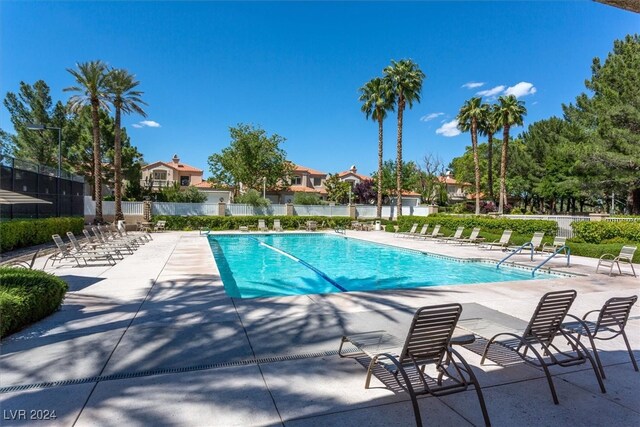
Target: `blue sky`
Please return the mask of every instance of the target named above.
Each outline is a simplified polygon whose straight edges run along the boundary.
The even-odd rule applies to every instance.
[[[561,113],[561,104],[573,101],[584,88],[584,79],[589,78],[592,57],[605,57],[616,39],[640,30],[640,15],[586,0],[569,1],[467,2],[280,2],[65,2],[1,1],[0,6],[0,86],[3,98],[7,91],[16,91],[20,81],[32,83],[41,78],[51,86],[53,99],[66,101],[69,95],[61,90],[74,83],[65,68],[73,68],[77,62],[99,59],[137,74],[147,104],[147,125],[137,115],[123,118],[131,139],[148,161],[169,160],[175,152],[186,163],[208,171],[207,156],[229,145],[229,126],[249,122],[288,139],[283,146],[291,161],[327,172],[340,172],[355,163],[361,173],[370,173],[377,168],[377,125],[361,114],[357,88],[380,74],[391,59],[412,58],[426,74],[421,101],[404,114],[404,160],[420,161],[428,153],[438,156],[446,163],[463,152],[470,139],[468,134],[453,136],[451,123],[463,102],[478,92],[515,93],[525,102],[529,112],[524,124]],[[396,119],[394,114],[385,123],[385,158],[395,158]],[[0,128],[13,131],[4,105],[0,109]]]

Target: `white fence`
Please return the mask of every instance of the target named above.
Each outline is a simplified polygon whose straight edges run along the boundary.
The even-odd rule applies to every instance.
[[[273,204],[266,207],[255,207],[250,205],[242,204],[228,204],[225,211],[226,215],[232,216],[236,216],[271,215],[279,216],[279,215],[283,216],[286,215],[286,205]]]
[[[563,216],[541,215],[504,215],[505,218],[514,219],[534,219],[549,220],[556,221],[558,225],[558,236],[570,238],[573,237],[573,230],[570,224],[575,221],[590,221],[590,218],[587,216]]]
[[[299,216],[330,216],[328,217],[337,216],[350,216],[349,211],[349,206],[344,206],[340,205],[336,206],[328,205],[294,205],[293,208],[294,215]]]
[[[377,218],[377,206],[373,205],[356,205],[356,216],[359,218]],[[427,216],[429,208],[425,206],[402,206],[402,216]],[[382,206],[381,217],[384,218],[396,218],[396,206]]]
[[[143,216],[143,202],[122,202],[122,211],[124,215],[128,215]],[[95,215],[95,201],[89,196],[84,196],[84,215]],[[103,201],[102,204],[103,215],[115,215],[115,201]]]
[[[218,204],[194,203],[180,203],[158,202],[154,202],[152,210],[153,215],[187,216],[214,216],[218,215]]]
[[[632,221],[632,222],[639,221],[640,223],[640,217],[609,217],[605,219],[605,221],[614,222],[619,222]]]

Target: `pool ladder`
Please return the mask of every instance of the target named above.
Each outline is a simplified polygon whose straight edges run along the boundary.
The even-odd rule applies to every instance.
[[[571,266],[570,265],[570,249],[567,245],[563,245],[555,250],[552,254],[535,267],[532,271],[532,277],[534,277],[537,270],[538,270],[554,257],[564,250],[567,257],[567,267]],[[530,248],[531,253],[530,258],[532,262],[535,250],[535,248],[531,242],[528,242],[517,248],[511,253],[505,257],[497,264],[496,269],[497,269],[507,260],[514,255],[519,253],[526,248]]]
[[[513,250],[510,254],[505,257],[497,264],[496,269],[499,269],[500,265],[502,264],[508,259],[512,256],[521,252],[524,248],[529,247],[531,251],[531,261],[533,261],[534,249],[534,245],[530,242],[528,242]]]

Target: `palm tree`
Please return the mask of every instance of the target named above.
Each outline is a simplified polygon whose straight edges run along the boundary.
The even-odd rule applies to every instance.
[[[122,212],[122,171],[121,160],[122,156],[121,137],[121,112],[126,114],[134,112],[146,118],[146,114],[140,105],[148,105],[140,98],[143,93],[134,89],[139,85],[134,76],[124,69],[111,69],[108,74],[106,83],[106,87],[109,100],[113,106],[115,115],[114,144],[115,200],[115,220],[123,220],[124,216]]]
[[[483,104],[483,116],[478,128],[481,135],[487,136],[487,147],[488,151],[487,156],[488,170],[487,183],[489,194],[489,198],[493,201],[495,201],[493,189],[493,135],[501,129],[500,116],[498,112],[499,108],[497,104]]]
[[[94,222],[99,223],[103,222],[102,211],[102,158],[100,150],[100,133],[98,112],[100,108],[108,109],[105,87],[107,72],[107,65],[99,60],[76,64],[78,70],[70,69],[66,69],[75,79],[78,86],[72,86],[62,90],[67,91],[78,92],[69,99],[69,109],[75,113],[79,113],[85,105],[91,105],[93,140],[94,197],[96,205]]]
[[[389,81],[398,106],[397,143],[396,176],[397,206],[397,217],[402,216],[402,202],[401,198],[402,182],[402,137],[403,113],[407,103],[411,109],[414,101],[420,102],[420,94],[422,87],[422,83],[426,76],[412,60],[408,59],[398,61],[392,60],[390,65],[384,69],[385,78]]]
[[[464,132],[470,131],[471,135],[472,147],[474,161],[475,179],[475,214],[480,215],[480,174],[477,139],[478,125],[482,119],[483,115],[483,108],[480,97],[474,97],[469,100],[467,100],[461,108],[457,117],[458,123],[458,128]]]
[[[507,155],[509,136],[509,130],[512,125],[522,125],[524,117],[527,112],[523,101],[518,101],[514,95],[498,97],[499,104],[497,109],[497,113],[500,118],[499,121],[503,128],[503,136],[501,158],[500,181],[500,196],[498,212],[500,214],[504,213],[504,206],[507,202],[506,189],[506,177]]]
[[[377,196],[377,218],[381,218],[382,214],[382,181],[383,159],[383,122],[386,117],[388,111],[393,111],[394,107],[394,94],[388,80],[376,77],[368,82],[362,87],[359,90],[361,94],[359,99],[363,104],[360,110],[365,113],[367,120],[370,116],[374,120],[378,122],[378,163]]]

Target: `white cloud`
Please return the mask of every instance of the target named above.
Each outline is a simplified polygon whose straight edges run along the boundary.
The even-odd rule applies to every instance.
[[[431,113],[420,118],[420,121],[427,122],[443,115],[445,114],[442,112],[438,112],[436,113]]]
[[[139,124],[132,124],[132,127],[137,128],[142,128],[143,126]]]
[[[161,125],[157,122],[150,120],[145,120],[138,123],[141,124],[142,126],[151,127],[155,127],[153,128],[161,127]]]
[[[453,137],[461,134],[461,131],[457,128],[458,124],[457,118],[453,120],[445,123],[441,127],[436,130],[436,134],[440,134],[446,137]]]
[[[505,90],[505,86],[504,85],[500,85],[489,89],[477,92],[476,95],[484,96],[489,97],[494,96],[499,94]]]
[[[524,96],[529,95],[535,94],[537,90],[531,83],[525,82],[520,82],[515,85],[510,87],[505,90],[505,95],[513,95],[517,98]]]
[[[484,85],[486,83],[484,82],[468,82],[464,84],[463,83],[462,88],[472,89],[480,87]]]

